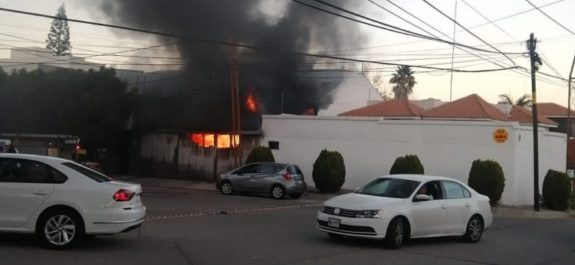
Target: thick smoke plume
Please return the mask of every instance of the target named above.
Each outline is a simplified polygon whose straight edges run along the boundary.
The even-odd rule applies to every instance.
[[[361,46],[365,40],[354,23],[298,5],[288,0],[220,0],[170,1],[148,0],[102,0],[101,8],[111,21],[117,24],[184,35],[199,38],[248,44],[272,50],[306,52],[311,51],[320,53]],[[169,73],[172,78],[148,84],[148,88],[175,92],[177,101],[170,105],[172,109],[163,118],[155,113],[159,120],[173,118],[173,122],[167,126],[185,129],[205,130],[210,129],[228,129],[231,118],[230,109],[230,90],[229,75],[230,47],[160,37],[159,40],[165,43],[178,42],[174,47],[187,63],[184,70],[179,73]],[[315,78],[303,77],[318,60],[313,58],[243,49],[237,49],[241,97],[245,99],[247,91],[254,91],[264,113],[285,113],[300,114],[310,108],[323,109],[331,103],[328,90],[335,86],[320,86]],[[357,1],[337,0],[330,2],[347,7]],[[258,124],[243,123],[245,129],[254,129]],[[122,32],[137,38],[142,34]],[[247,113],[242,103],[242,113]]]

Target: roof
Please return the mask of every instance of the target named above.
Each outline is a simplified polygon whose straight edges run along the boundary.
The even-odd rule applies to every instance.
[[[567,117],[568,111],[568,109],[558,104],[554,103],[538,103],[537,106],[538,115],[548,117]],[[571,116],[575,116],[575,111],[571,110]]]
[[[520,123],[521,124],[528,124],[532,123],[532,112],[527,109],[523,107],[517,106],[513,106],[511,111],[510,114],[510,118],[512,121],[516,121]],[[557,123],[541,115],[538,115],[538,122],[539,124],[543,124],[557,126]]]
[[[388,101],[384,101],[349,111],[340,114],[337,116],[348,116],[371,117],[417,117],[419,118],[424,109],[407,100],[390,100]]]
[[[484,100],[476,94],[472,94],[463,98],[453,101],[423,112],[422,115],[423,118],[450,119],[483,119],[503,121],[509,121],[508,116]]]

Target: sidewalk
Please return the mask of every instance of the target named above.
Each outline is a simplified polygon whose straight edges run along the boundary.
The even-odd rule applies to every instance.
[[[205,182],[177,179],[149,178],[139,178],[124,176],[116,179],[139,183],[144,186],[166,188],[173,188],[194,190],[218,192],[215,183],[209,182]],[[575,211],[567,211],[565,212],[542,209],[538,212],[535,212],[531,207],[523,206],[519,207],[509,206],[500,206],[496,207],[492,207],[492,212],[495,217],[533,218],[542,219],[553,219],[575,217]],[[336,194],[329,194],[321,193],[314,189],[310,189],[300,198],[303,200],[310,200],[318,202],[322,202],[335,196],[352,191],[348,190],[342,190]]]

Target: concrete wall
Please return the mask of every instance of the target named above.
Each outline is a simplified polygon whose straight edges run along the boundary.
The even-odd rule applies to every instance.
[[[426,174],[451,177],[467,183],[469,171],[472,163],[475,159],[492,159],[500,162],[506,177],[506,186],[501,203],[512,205],[526,205],[532,203],[532,153],[529,129],[512,122],[476,121],[404,120],[383,120],[375,118],[322,117],[284,116],[264,115],[262,129],[264,133],[262,144],[267,145],[268,141],[279,141],[280,150],[272,150],[277,162],[291,162],[300,165],[305,174],[307,183],[313,186],[312,173],[313,164],[322,149],[336,150],[343,154],[347,171],[344,188],[356,188],[376,177],[388,174],[396,157],[408,154],[417,154],[424,165]],[[542,182],[544,174],[549,168],[564,170],[565,160],[565,137],[561,134],[545,132],[540,133],[540,177]],[[506,143],[495,143],[492,132],[501,128],[508,130],[509,138]]]

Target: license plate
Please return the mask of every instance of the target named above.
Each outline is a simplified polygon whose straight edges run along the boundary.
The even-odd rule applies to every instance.
[[[334,218],[328,218],[328,225],[329,227],[338,228],[340,227],[340,219]]]

